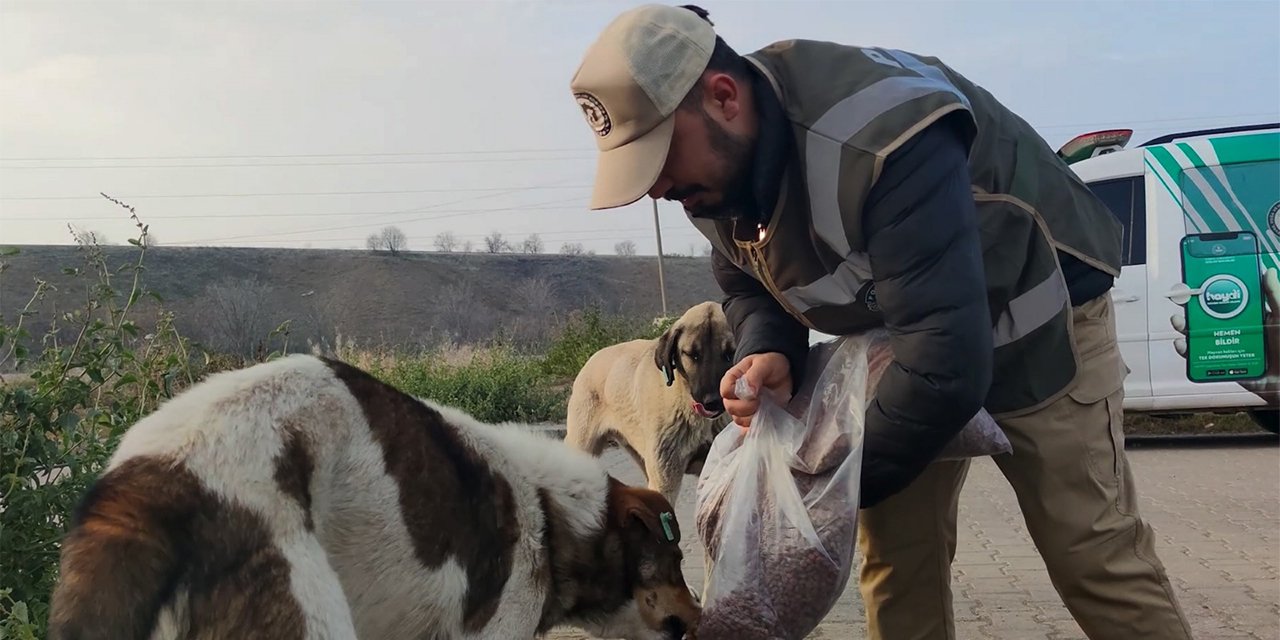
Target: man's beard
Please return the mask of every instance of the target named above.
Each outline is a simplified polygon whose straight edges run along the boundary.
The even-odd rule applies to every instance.
[[[723,128],[704,110],[700,110],[707,129],[711,148],[724,162],[727,169],[721,190],[722,200],[716,203],[696,204],[685,209],[691,217],[724,220],[757,217],[756,206],[752,183],[752,160],[755,144],[753,139],[737,135]],[[706,187],[697,186],[675,194],[672,199],[679,200],[699,191],[705,191]]]

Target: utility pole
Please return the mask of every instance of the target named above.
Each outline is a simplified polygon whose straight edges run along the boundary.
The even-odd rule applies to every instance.
[[[663,265],[663,252],[657,204],[656,198],[651,198],[654,219],[656,240],[657,240],[658,272],[661,297],[663,318],[667,317],[667,302],[665,290],[664,272]]]

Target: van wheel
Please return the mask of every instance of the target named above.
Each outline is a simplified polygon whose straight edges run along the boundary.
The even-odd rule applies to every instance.
[[[1249,415],[1257,425],[1272,433],[1280,433],[1280,410],[1272,409],[1255,409],[1248,411]]]

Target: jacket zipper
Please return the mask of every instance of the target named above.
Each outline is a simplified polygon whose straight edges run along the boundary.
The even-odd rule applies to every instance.
[[[773,279],[764,258],[763,254],[758,248],[755,242],[747,245],[748,254],[756,271],[766,288],[785,310],[804,326],[816,331],[806,318],[793,307],[779,289]],[[757,242],[763,241],[767,230],[762,226],[758,226]]]

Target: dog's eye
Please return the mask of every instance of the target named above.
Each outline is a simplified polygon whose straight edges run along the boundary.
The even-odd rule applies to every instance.
[[[690,351],[685,354],[693,361],[698,361],[699,357],[699,353],[696,351]]]

